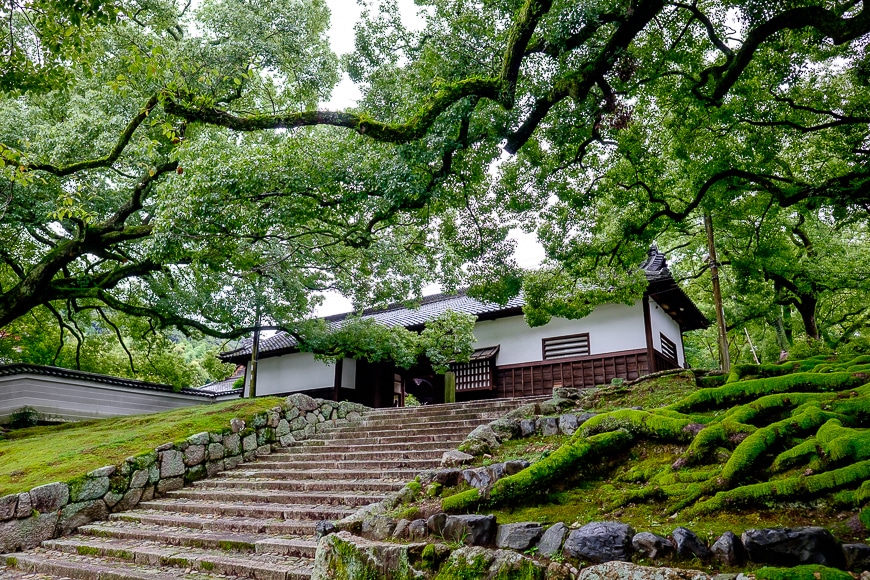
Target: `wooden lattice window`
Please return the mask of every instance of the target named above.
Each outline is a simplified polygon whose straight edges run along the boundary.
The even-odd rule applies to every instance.
[[[590,346],[589,333],[580,333],[582,334],[569,335],[558,337],[546,338],[542,340],[543,356],[543,360],[571,357],[590,355]]]
[[[663,356],[669,359],[675,363],[678,361],[677,357],[677,353],[676,344],[671,340],[663,334],[660,333],[661,347]]]
[[[457,392],[461,391],[484,390],[492,390],[495,385],[494,367],[495,363],[495,358],[499,350],[499,346],[476,349],[471,356],[469,362],[463,363],[451,363],[451,369],[455,375]]]

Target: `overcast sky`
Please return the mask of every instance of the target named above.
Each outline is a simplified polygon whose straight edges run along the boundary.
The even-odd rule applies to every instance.
[[[325,0],[331,11],[330,43],[334,52],[339,55],[352,52],[354,48],[354,26],[360,17],[361,8],[355,0]],[[515,256],[520,266],[528,268],[539,264],[544,256],[543,248],[537,242],[534,234],[526,234],[515,230],[510,236],[517,239],[517,250]],[[341,110],[355,105],[360,95],[359,91],[345,74],[328,102],[324,103],[323,107],[332,110]],[[350,311],[352,307],[350,301],[336,293],[327,293],[325,303],[315,311],[317,315],[322,316]],[[413,0],[398,0],[402,20],[406,27],[417,30],[424,26],[424,22],[417,14],[419,7],[414,4]],[[436,285],[424,289],[425,294],[436,293],[440,290]]]

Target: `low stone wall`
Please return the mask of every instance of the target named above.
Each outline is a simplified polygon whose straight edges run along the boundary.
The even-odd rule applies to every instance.
[[[273,444],[285,446],[296,441],[307,439],[329,427],[361,419],[367,408],[359,404],[314,399],[303,394],[288,396],[284,403],[254,417],[249,425],[238,417],[231,420],[228,428],[220,432],[204,432],[193,435],[182,441],[160,445],[152,451],[128,458],[119,464],[103,467],[67,482],[56,482],[34,488],[29,491],[0,497],[0,554],[39,546],[42,541],[64,535],[89,522],[106,519],[109,513],[132,509],[139,503],[181,488],[188,483],[209,477],[271,452]]]

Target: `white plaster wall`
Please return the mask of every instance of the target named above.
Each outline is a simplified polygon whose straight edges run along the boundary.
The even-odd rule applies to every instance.
[[[608,304],[599,306],[587,317],[577,320],[554,318],[544,327],[529,328],[522,315],[478,322],[475,326],[474,333],[476,339],[475,348],[501,345],[496,364],[503,365],[538,361],[542,360],[542,339],[586,332],[590,334],[590,354],[594,355],[620,351],[646,348],[642,303],[638,301],[632,306]]]
[[[19,375],[0,377],[0,423],[6,422],[10,414],[26,406],[34,409],[46,420],[72,421],[159,412],[186,406],[207,404],[238,398],[238,393],[213,398],[188,395],[166,391],[129,388],[122,386],[74,379],[23,373]]]
[[[329,364],[316,360],[313,354],[301,352],[262,359],[258,362],[257,395],[262,396],[324,388],[333,388],[335,379],[335,368],[333,364]],[[342,388],[355,388],[356,361],[349,359],[344,359],[342,370]],[[249,378],[246,372],[246,385]]]
[[[681,367],[685,366],[681,333],[679,326],[652,298],[650,301],[650,315],[653,341],[654,347],[657,351],[662,352],[660,335],[663,334],[668,338],[675,343],[677,352],[678,362]]]

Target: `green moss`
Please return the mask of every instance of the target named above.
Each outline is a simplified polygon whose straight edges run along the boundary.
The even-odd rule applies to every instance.
[[[870,507],[866,507],[859,513],[859,519],[866,529],[870,531]]]
[[[852,580],[852,576],[846,572],[840,570],[819,565],[803,565],[790,568],[781,568],[765,567],[760,569],[755,572],[755,576],[756,580]]]
[[[687,416],[681,419],[640,410],[624,409],[594,416],[584,423],[582,432],[585,437],[599,433],[624,429],[636,436],[640,436],[670,440],[691,440],[692,434],[684,429],[692,422]]]
[[[439,571],[434,580],[478,580],[484,577],[489,564],[483,556],[477,556],[470,561],[463,558],[454,558],[449,560]]]
[[[76,550],[79,555],[94,556],[100,556],[102,551],[98,548],[89,546],[80,545],[76,546]]]
[[[215,564],[211,562],[203,560],[199,560],[199,566],[202,570],[211,571],[215,569]]]
[[[211,405],[199,405],[156,414],[130,416],[24,429],[10,432],[7,439],[0,441],[0,454],[3,458],[4,469],[0,470],[0,496],[25,491],[37,486],[57,481],[67,481],[95,469],[108,465],[119,465],[128,457],[137,457],[132,466],[140,470],[157,461],[152,449],[169,441],[183,440],[192,434],[202,432],[225,432],[229,427],[229,419],[238,417],[246,420],[255,413],[280,405],[283,399],[275,396],[252,399],[239,399]],[[46,449],[45,441],[52,441],[50,452]]]
[[[13,568],[17,567],[17,557],[7,556],[5,561],[7,566]]]
[[[847,373],[840,372],[831,374],[799,373],[777,377],[750,380],[733,383],[717,388],[699,390],[667,408],[684,413],[695,410],[703,410],[741,403],[766,395],[798,391],[809,392],[831,392],[856,387],[864,383],[866,379],[861,373]]]

